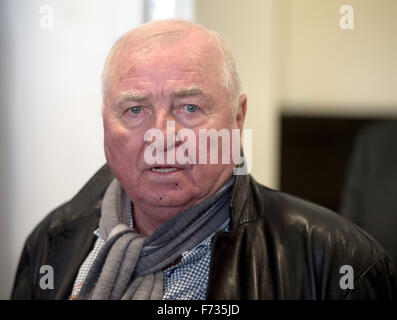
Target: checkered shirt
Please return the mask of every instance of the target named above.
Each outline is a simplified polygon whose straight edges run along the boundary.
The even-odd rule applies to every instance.
[[[163,270],[164,282],[164,291],[163,300],[205,300],[207,290],[212,248],[212,242],[215,232],[200,243],[190,250],[183,252],[179,263]],[[93,263],[99,252],[106,243],[99,233],[99,228],[94,233],[97,237],[94,247],[80,268],[77,277],[75,281],[70,299],[73,300],[77,298],[81,288]],[[230,218],[217,229],[222,231],[228,230]],[[132,227],[132,217],[130,215],[128,223]],[[145,247],[141,250],[145,251]]]

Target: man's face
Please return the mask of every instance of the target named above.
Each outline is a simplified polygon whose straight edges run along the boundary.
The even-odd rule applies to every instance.
[[[219,187],[223,185],[233,172],[234,164],[222,164],[219,158],[217,164],[178,164],[177,157],[175,163],[167,163],[167,153],[176,151],[183,144],[178,142],[167,149],[167,140],[165,140],[165,162],[162,166],[148,163],[145,159],[145,151],[150,143],[143,140],[148,129],[159,128],[167,139],[167,121],[174,121],[176,132],[184,128],[193,130],[197,137],[197,160],[199,152],[198,133],[200,129],[234,129],[240,126],[233,115],[231,101],[222,83],[220,58],[210,54],[214,49],[209,47],[205,39],[196,35],[192,35],[169,43],[158,44],[146,50],[126,50],[117,57],[115,73],[111,79],[112,85],[107,96],[103,114],[105,137],[105,153],[109,166],[126,191],[135,205],[162,207],[177,207],[185,209],[212,195]],[[163,170],[165,165],[169,170]]]

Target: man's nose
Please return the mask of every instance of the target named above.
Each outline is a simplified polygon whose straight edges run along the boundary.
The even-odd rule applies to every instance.
[[[166,113],[161,113],[156,116],[154,127],[162,132],[164,144],[164,150],[166,151],[173,148],[177,147],[180,143],[177,139],[177,133],[181,128],[179,124],[175,120],[172,114]]]

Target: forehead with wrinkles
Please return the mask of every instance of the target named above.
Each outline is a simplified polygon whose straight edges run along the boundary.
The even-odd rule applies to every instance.
[[[149,57],[154,57],[158,56],[158,63],[160,67],[163,60],[177,56],[180,57],[189,64],[210,68],[213,76],[215,72],[219,75],[221,70],[222,62],[221,54],[216,46],[213,42],[207,30],[200,26],[193,25],[172,21],[164,21],[151,24],[145,25],[128,33],[119,41],[116,44],[109,55],[105,68],[105,73],[107,76],[107,82],[115,80],[120,80],[133,71],[135,66]]]

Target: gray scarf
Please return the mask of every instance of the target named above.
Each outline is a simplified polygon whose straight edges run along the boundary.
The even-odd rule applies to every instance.
[[[90,269],[77,299],[108,300],[120,299],[125,300],[160,300],[163,295],[163,268],[171,264],[184,252],[193,248],[217,230],[229,217],[229,200],[233,178],[211,198],[205,200],[172,218],[161,226],[147,238],[143,237],[127,225],[127,214],[131,201],[115,178],[106,191],[102,205],[99,225],[101,237],[105,240],[105,244],[99,253]]]

